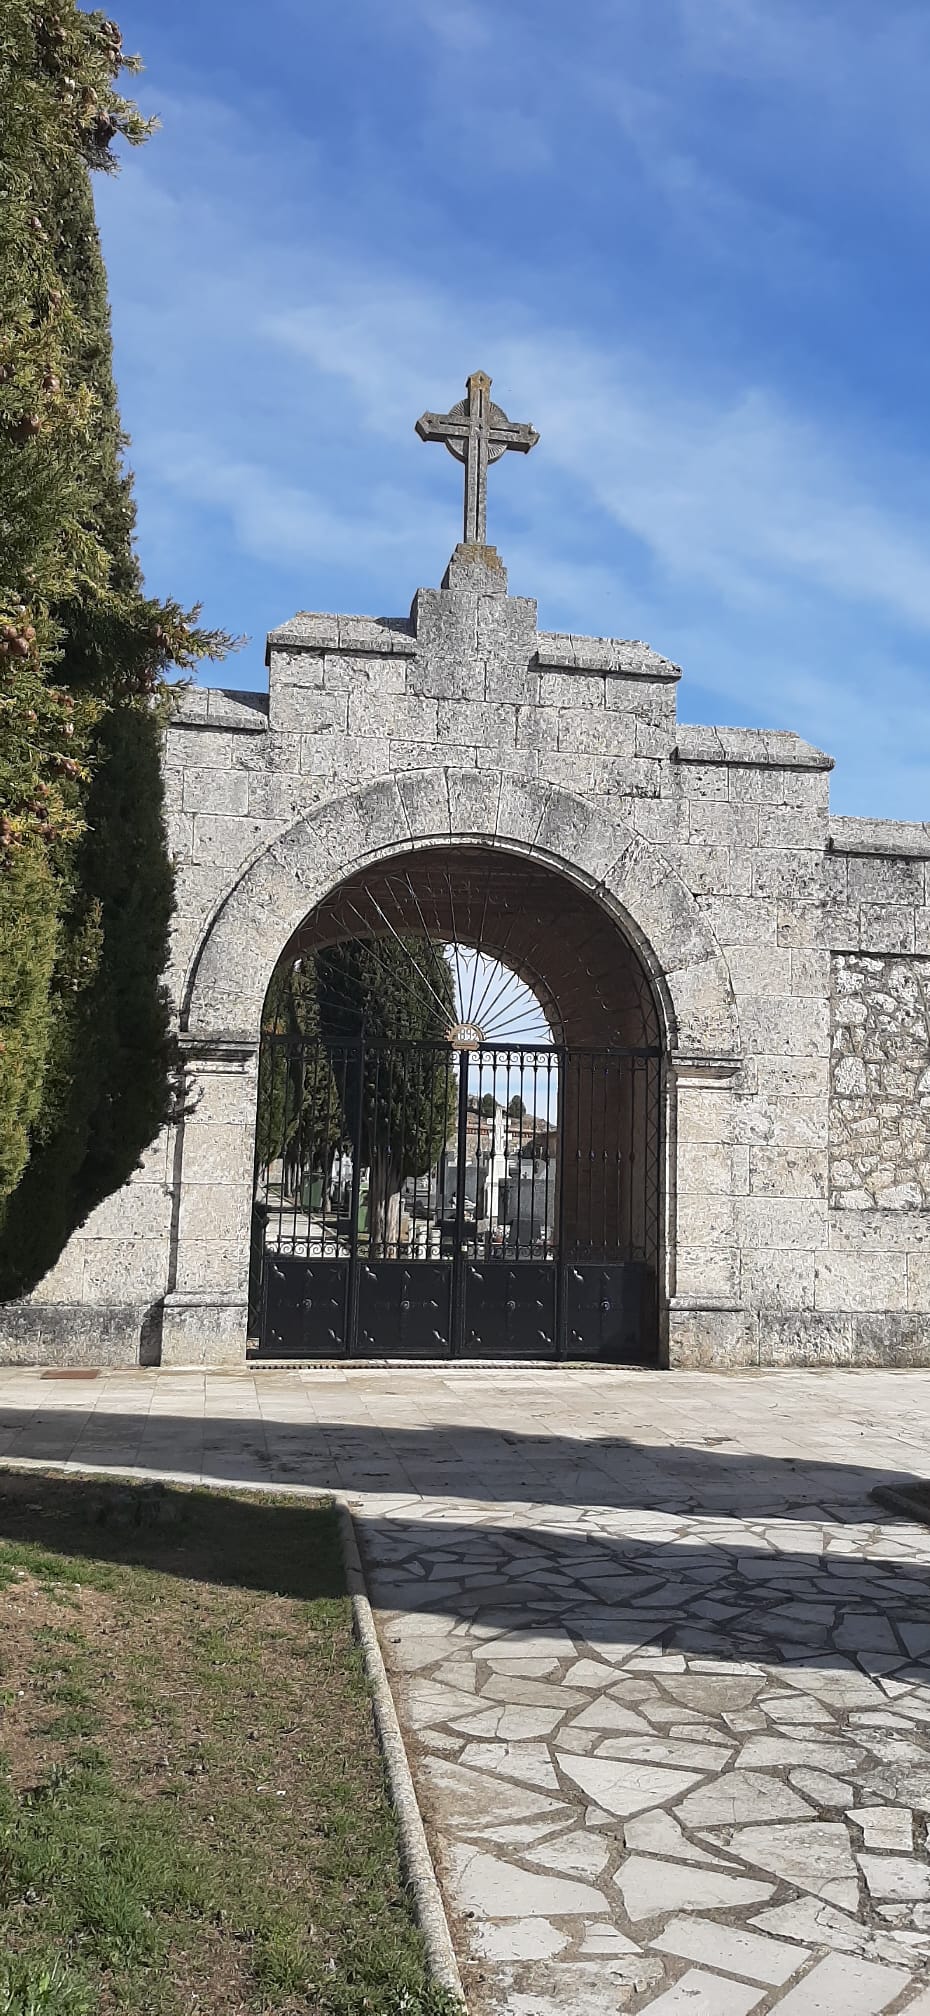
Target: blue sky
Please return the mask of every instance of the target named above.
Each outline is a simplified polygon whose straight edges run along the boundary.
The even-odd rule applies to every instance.
[[[118,380],[138,484],[140,552],[151,588],[205,603],[205,619],[251,638],[216,680],[262,686],[265,631],[300,608],[403,614],[418,584],[437,585],[460,528],[459,468],[413,434],[420,410],[450,405],[475,367],[492,373],[495,398],[542,435],[531,458],[508,456],[491,473],[489,527],[516,592],[538,596],[542,627],[643,638],[683,665],[682,719],[791,727],[837,756],[832,802],[842,811],[930,817],[930,247],[930,9],[924,0],[502,0],[262,0],[123,0],[123,40],[146,61],[137,94],[162,131],[96,190],[112,292]]]

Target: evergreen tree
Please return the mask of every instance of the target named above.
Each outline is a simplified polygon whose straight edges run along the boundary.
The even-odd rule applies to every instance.
[[[31,1287],[93,1204],[127,1177],[170,1108],[171,1054],[161,980],[171,899],[158,766],[159,701],[167,669],[224,652],[230,639],[197,629],[197,612],[145,597],[133,545],[134,515],[113,382],[106,280],[95,223],[89,171],[113,169],[112,143],[120,136],[137,144],[150,129],[116,87],[126,60],[116,25],[68,0],[0,0],[0,709],[0,1294]]]
[[[321,1032],[338,1069],[349,1139],[361,1138],[363,1157],[370,1170],[369,1223],[373,1251],[395,1248],[399,1236],[400,1192],[405,1179],[424,1175],[438,1160],[453,1124],[457,1087],[452,1056],[442,1042],[455,1018],[453,980],[441,947],[419,937],[351,941],[318,952],[316,964]],[[385,1060],[377,1046],[382,1042],[409,1047]],[[352,1041],[363,1032],[367,1040],[364,1066]]]
[[[306,954],[299,960],[282,962],[271,978],[263,1014],[257,1107],[256,1166],[259,1173],[280,1158],[288,1168],[292,1184],[297,1172],[310,1174],[326,1170],[333,1150],[345,1137],[346,1123],[341,1099],[328,1055],[321,1041],[315,958]]]

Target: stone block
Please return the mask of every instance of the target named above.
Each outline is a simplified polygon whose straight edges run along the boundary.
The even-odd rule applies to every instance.
[[[548,800],[536,837],[536,846],[558,859],[562,859],[595,880],[604,878],[626,844],[626,836],[618,833],[612,822],[594,808],[563,794],[553,794]]]
[[[833,944],[857,945],[859,936],[859,911],[857,906],[851,910],[835,908],[821,899],[792,902],[789,898],[777,904],[777,943],[790,949],[813,950],[828,948]]]
[[[492,659],[485,664],[483,697],[487,702],[514,705],[539,705],[540,674],[532,663],[517,666],[507,662],[499,663]]]
[[[821,1311],[803,1309],[787,1314],[761,1311],[759,1317],[759,1363],[764,1366],[807,1366],[842,1365],[854,1362],[853,1319],[847,1315],[831,1315]]]
[[[165,1297],[162,1322],[161,1363],[165,1365],[242,1365],[244,1358],[248,1321],[247,1298],[244,1294],[226,1297],[207,1292],[200,1294],[174,1293]]]
[[[793,903],[799,900],[817,898],[821,892],[821,857],[809,849],[760,849],[752,858],[752,894]]]
[[[630,715],[624,715],[619,718],[632,720],[634,729],[634,751],[637,757],[664,764],[667,760],[673,737],[673,729]]]
[[[679,1149],[693,1145],[729,1143],[736,1137],[739,1125],[738,1114],[743,1102],[735,1098],[730,1088],[722,1084],[680,1084],[677,1089],[676,1108],[676,1127]]]
[[[335,732],[347,732],[350,708],[370,703],[384,705],[368,692],[362,694],[320,691],[300,685],[276,685],[271,691],[271,724],[273,729],[301,734]]]
[[[299,771],[301,738],[298,730],[278,731],[272,730],[266,738],[243,736],[232,736],[231,761],[233,768],[264,772],[270,771]]]
[[[661,846],[687,843],[690,832],[690,807],[688,802],[642,796],[626,799],[612,792],[610,801],[612,813],[618,814],[649,842]]]
[[[825,1153],[828,1139],[828,1101],[826,1096],[798,1098],[766,1092],[740,1101],[735,1110],[735,1126],[736,1138],[751,1145],[815,1149]]]
[[[699,898],[699,904],[718,942],[723,947],[734,946],[775,945],[777,940],[778,911],[774,902],[755,897],[733,896],[721,897]]]
[[[824,852],[828,826],[827,806],[809,807],[774,807],[759,805],[756,814],[758,821],[758,845],[763,849],[773,851],[791,851],[801,848],[822,856]]]
[[[187,1067],[185,1104],[188,1116],[185,1127],[196,1125],[221,1126],[236,1124],[254,1128],[257,1097],[258,1050],[257,1045],[251,1063],[227,1068],[207,1062],[190,1062]]]
[[[826,1249],[828,1230],[827,1204],[819,1200],[806,1198],[756,1196],[737,1200],[735,1208],[739,1243],[746,1248],[759,1251],[769,1248],[816,1252]]]
[[[729,773],[728,767],[721,765],[702,765],[690,762],[686,765],[670,761],[664,786],[671,794],[694,800],[730,800]]]
[[[738,1034],[736,1020],[726,974],[717,960],[696,958],[693,964],[667,972],[665,979],[675,1018],[678,1048],[685,1054],[731,1054],[735,1048]]]
[[[690,1142],[683,1140],[679,1131],[677,1162],[678,1166],[678,1195],[680,1200],[692,1197],[729,1197],[733,1190],[733,1148],[726,1143],[706,1141]]]
[[[372,778],[390,775],[396,766],[396,745],[385,736],[310,736],[301,738],[300,761],[302,771],[314,786],[326,785],[326,796],[337,796],[350,792],[360,783]],[[412,767],[418,745],[409,745],[403,752],[405,767]],[[427,761],[435,764],[438,754],[435,744],[429,743]]]
[[[793,1057],[789,1058],[760,1056],[755,1062],[758,1091],[763,1095],[771,1096],[778,1100],[825,1099],[829,1088],[829,1059],[825,1056],[814,1058]]]
[[[854,1362],[858,1365],[897,1367],[925,1367],[930,1365],[930,1322],[924,1313],[901,1313],[887,1311],[880,1314],[856,1314],[852,1319],[854,1343]]]
[[[166,810],[164,822],[168,852],[175,863],[181,863],[192,859],[194,843],[194,820],[191,814]]]
[[[692,1247],[678,1244],[675,1257],[676,1293],[689,1298],[704,1297],[731,1303],[739,1300],[739,1255],[736,1249],[718,1246]]]
[[[522,847],[531,846],[535,841],[550,801],[550,793],[537,782],[513,774],[503,776],[499,797],[497,832],[501,845],[511,840]]]
[[[276,820],[203,813],[195,815],[193,823],[193,861],[198,864],[236,869],[274,838],[280,830],[280,823]]]
[[[163,807],[165,812],[178,813],[182,808],[185,771],[179,767],[166,768],[162,765]]]
[[[184,1262],[187,1249],[206,1241],[230,1244],[249,1236],[252,1204],[251,1170],[248,1181],[203,1183],[183,1182],[180,1193],[178,1228],[179,1245],[178,1262],[178,1286],[183,1289],[187,1284]]]
[[[515,721],[515,738],[517,746],[535,750],[557,751],[561,716],[557,709],[547,707],[517,706]]]
[[[907,1262],[904,1254],[895,1252],[845,1253],[830,1251],[818,1255],[815,1273],[815,1304],[818,1309],[854,1313],[907,1309],[908,1304]]]
[[[925,863],[921,860],[853,856],[848,859],[848,881],[850,900],[873,905],[896,905],[923,906],[925,895]]]
[[[83,1299],[85,1234],[81,1227],[68,1241],[57,1261],[32,1291],[22,1299],[30,1305],[46,1305],[80,1303]],[[2,1355],[2,1334],[4,1306],[0,1303],[0,1363],[4,1362]]]
[[[81,1239],[85,1241],[120,1240],[124,1241],[167,1238],[171,1216],[171,1189],[165,1182],[146,1182],[133,1177],[118,1190],[103,1200],[88,1216],[81,1228]]]
[[[859,909],[860,925],[859,945],[865,953],[893,953],[904,954],[917,951],[915,908],[902,905],[862,903]]]
[[[807,1197],[825,1199],[827,1191],[827,1156],[823,1149],[806,1146],[789,1146],[779,1143],[775,1145],[753,1145],[750,1149],[750,1187],[753,1194],[776,1197]]]
[[[684,882],[695,895],[730,895],[733,888],[733,860],[729,846],[707,844],[695,845],[689,844],[676,848],[673,857]]]
[[[518,709],[482,701],[439,701],[438,706],[437,738],[443,748],[461,743],[480,746],[492,753],[499,744],[515,746]]]
[[[269,692],[280,686],[303,686],[308,690],[322,690],[324,683],[324,650],[271,648],[268,654]]]
[[[791,955],[789,951],[769,944],[752,944],[745,946],[727,947],[727,962],[737,998],[742,1001],[748,997],[771,996],[781,998],[792,993]]]
[[[826,811],[829,801],[829,782],[827,774],[811,770],[793,770],[786,768],[734,767],[729,770],[731,800],[739,804],[753,804],[771,809],[788,808],[810,812],[818,810]]]
[[[111,1307],[76,1303],[39,1306],[26,1302],[0,1304],[0,1363],[30,1366],[134,1366],[142,1362],[142,1341],[148,1310],[146,1302],[122,1304]]]
[[[483,703],[488,697],[486,666],[475,656],[473,639],[466,657],[449,654],[428,653],[407,664],[405,690],[409,696],[432,700],[464,700]]]
[[[236,1242],[202,1241],[188,1249],[185,1255],[185,1277],[188,1294],[202,1294],[208,1291],[226,1297],[239,1298],[248,1291],[250,1263],[249,1241],[241,1240]]]
[[[289,772],[282,775],[254,772],[241,774],[243,782],[247,784],[247,808],[251,820],[269,822],[277,826],[287,824],[306,815],[325,793],[329,780]]]
[[[750,1051],[770,1057],[827,1056],[830,1048],[830,1013],[828,1001],[794,996],[776,997],[756,996],[743,999],[741,1003],[741,1022],[746,1046]]]
[[[167,1285],[168,1257],[168,1239],[125,1238],[121,1239],[86,1239],[84,1245],[83,1300],[86,1305],[124,1303],[129,1286],[135,1299],[153,1299],[164,1294]]]
[[[738,1244],[736,1229],[736,1206],[733,1198],[726,1194],[714,1195],[698,1187],[679,1187],[677,1199],[676,1222],[677,1243],[689,1248],[735,1248]]]
[[[800,949],[791,948],[789,953],[790,961],[790,992],[799,997],[827,998],[830,992],[830,955],[826,949]]]
[[[680,1307],[674,1302],[669,1311],[669,1364],[674,1369],[705,1369],[734,1370],[756,1364],[758,1355],[755,1322],[750,1313],[740,1309],[686,1306],[684,1298]]]
[[[408,675],[413,669],[411,662],[401,658],[354,657],[342,654],[326,654],[323,659],[323,689],[330,693],[370,693],[376,696],[395,696],[410,690],[407,685]]]
[[[537,605],[535,600],[511,595],[503,596],[478,594],[475,621],[476,650],[479,657],[502,666],[507,665],[517,672],[522,671],[537,654]]]
[[[216,813],[236,816],[247,814],[249,807],[249,773],[225,767],[216,771],[198,767],[188,767],[183,774],[182,802],[184,811],[194,814],[203,813]]]
[[[450,769],[447,774],[451,833],[490,839],[496,832],[501,780],[494,772],[480,771],[466,772]]]
[[[930,1312],[930,1243],[914,1251],[908,1251],[906,1255],[907,1275],[907,1305],[910,1310],[925,1313]]]
[[[690,808],[690,836],[693,842],[703,845],[719,845],[749,850],[758,846],[759,814],[756,808],[734,805],[727,799],[693,799]]]
[[[230,765],[233,759],[233,746],[236,738],[228,732],[212,731],[200,726],[177,723],[168,728],[165,737],[165,768],[194,766],[215,769]]]
[[[785,1312],[814,1309],[815,1257],[813,1253],[779,1249],[768,1249],[762,1252],[744,1252],[742,1256],[740,1284],[741,1296],[747,1306],[758,1311],[780,1311]]]
[[[607,709],[630,714],[642,723],[649,723],[665,732],[667,750],[674,740],[677,731],[676,714],[676,685],[671,682],[655,682],[629,678],[612,672],[606,676],[605,695]]]
[[[417,839],[434,836],[445,838],[451,832],[447,774],[442,768],[400,773],[396,774],[396,785],[411,837]]]
[[[252,1115],[251,1123],[238,1121],[214,1122],[196,1114],[185,1122],[183,1140],[182,1181],[194,1184],[226,1184],[250,1179],[254,1156],[255,1121]]]
[[[604,711],[606,707],[606,682],[603,674],[584,674],[565,670],[551,671],[543,670],[539,675],[539,703],[542,707],[578,711]]]
[[[369,691],[348,694],[348,727],[351,735],[384,737],[412,742],[436,742],[438,738],[438,712],[440,703],[433,699],[409,694],[383,697]]]
[[[634,754],[636,745],[636,724],[633,717],[617,712],[595,713],[590,710],[562,711],[558,715],[558,747],[561,752],[570,754],[623,755]]]

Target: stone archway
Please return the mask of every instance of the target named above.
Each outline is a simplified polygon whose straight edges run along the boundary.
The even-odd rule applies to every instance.
[[[473,847],[498,851],[533,874],[545,869],[559,876],[578,907],[590,903],[636,949],[662,1024],[662,1045],[676,1068],[670,1098],[687,1079],[725,1081],[740,1048],[737,1019],[727,966],[699,907],[668,861],[624,826],[566,791],[511,776],[444,769],[413,772],[367,786],[321,806],[281,834],[249,863],[218,907],[191,962],[183,1003],[184,1036],[199,1085],[178,1142],[176,1228],[163,1340],[164,1359],[189,1362],[203,1348],[227,1358],[245,1342],[256,1062],[264,992],[279,957],[312,911],[352,877],[400,855]],[[662,1303],[675,1301],[676,1186],[673,1168],[665,1179],[666,1266]],[[211,1282],[228,1259],[226,1292],[200,1288],[206,1247],[212,1253]],[[674,1153],[674,1113],[666,1135]]]
[[[497,773],[437,769],[408,773],[359,788],[336,801],[328,801],[286,830],[250,862],[215,912],[192,961],[184,991],[183,1026],[195,1039],[216,1036],[256,1042],[267,983],[284,947],[313,908],[339,883],[371,862],[425,846],[459,847],[472,841],[548,865],[597,900],[631,939],[664,1007],[668,1048],[685,1056],[712,1058],[739,1054],[739,1035],[735,1001],[726,963],[699,905],[661,850],[646,845],[629,828],[564,790]]]

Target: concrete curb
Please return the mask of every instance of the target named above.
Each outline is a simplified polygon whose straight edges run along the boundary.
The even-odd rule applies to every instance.
[[[431,1857],[414,1788],[410,1767],[374,1622],[352,1512],[345,1499],[337,1498],[336,1502],[354,1621],[372,1691],[375,1722],[399,1827],[405,1870],[414,1895],[416,1913],[426,1948],[430,1969],[436,1981],[460,2000],[464,2011],[465,1997],[440,1889]]]

